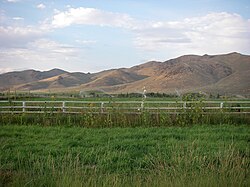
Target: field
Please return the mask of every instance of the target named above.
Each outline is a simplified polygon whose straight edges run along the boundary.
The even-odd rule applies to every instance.
[[[250,186],[249,174],[250,164],[249,139],[250,129],[248,125],[242,125],[238,126],[232,125],[197,125],[190,127],[146,128],[100,128],[96,129],[92,128],[70,127],[45,127],[33,125],[29,126],[20,125],[1,125],[0,136],[1,145],[0,168],[1,186],[122,186],[216,186]]]
[[[202,102],[192,103],[186,103],[188,108],[183,108],[178,111],[173,109],[172,113],[157,110],[152,113],[144,109],[135,113],[125,113],[115,108],[116,104],[121,108],[121,101],[127,101],[123,98],[105,98],[101,100],[97,97],[92,104],[87,103],[88,110],[80,113],[65,113],[61,108],[63,99],[46,98],[51,101],[44,106],[45,98],[32,98],[29,102],[25,103],[25,112],[23,112],[23,102],[7,102],[12,106],[20,105],[18,113],[13,113],[13,108],[7,108],[10,112],[0,114],[0,186],[250,186],[250,127],[249,106],[247,102],[240,111],[236,108],[226,108],[226,102],[223,108],[211,110],[206,113]],[[34,101],[42,101],[41,113],[25,113],[29,110],[28,106]],[[97,101],[105,101],[106,112],[100,111],[100,105],[97,106],[97,111],[93,110]],[[54,113],[53,101],[59,104],[58,112]],[[152,98],[148,101],[164,101],[163,98]],[[138,97],[137,102],[142,100]],[[146,101],[143,106],[147,107]],[[69,107],[67,111],[73,110]],[[92,101],[88,97],[87,101]],[[157,103],[156,107],[161,106]],[[115,102],[106,102],[111,100]],[[220,100],[216,105],[220,104]]]

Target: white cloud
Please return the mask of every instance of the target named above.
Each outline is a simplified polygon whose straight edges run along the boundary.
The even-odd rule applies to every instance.
[[[53,9],[54,14],[59,14],[61,12],[57,9]]]
[[[82,62],[84,58],[84,50],[70,45],[60,43],[52,40],[44,39],[39,39],[29,43],[23,48],[14,48],[2,49],[0,52],[0,57],[1,55],[0,61],[2,72],[9,69],[13,69],[20,66],[25,67],[31,67],[37,69],[42,69],[44,70],[50,68],[56,67],[63,68],[67,70],[73,69],[71,68],[76,66],[73,64]]]
[[[7,2],[14,3],[21,1],[19,0],[6,0]]]
[[[0,42],[0,47],[8,48],[9,47],[18,47],[23,46],[29,42],[41,37],[45,34],[43,30],[40,29],[33,26],[20,27],[6,26],[8,27],[0,26],[0,38],[1,44]]]
[[[129,15],[125,14],[115,13],[101,10],[93,8],[85,8],[81,7],[79,8],[69,8],[68,11],[62,12],[58,11],[54,16],[52,22],[53,27],[58,28],[66,27],[75,24],[95,25],[102,26],[110,26],[115,27],[132,28],[134,25],[134,19],[129,16]]]
[[[24,20],[24,18],[20,17],[13,17],[12,19],[17,21],[22,20]]]
[[[203,17],[199,17],[187,18],[181,21],[177,22],[158,22],[152,23],[150,27],[140,29],[135,32],[136,37],[134,42],[137,47],[144,50],[163,50],[174,53],[179,53],[176,55],[180,55],[184,53],[193,53],[197,54],[212,53],[214,54],[219,53],[224,53],[234,51],[246,52],[250,52],[250,20],[245,20],[240,16],[236,14],[231,14],[223,12],[221,13],[211,13]]]
[[[42,9],[41,10],[46,8],[46,6],[45,5],[41,3],[42,4],[38,4],[37,7],[38,9]]]
[[[51,40],[45,39],[39,39],[35,41],[28,44],[28,48],[36,51],[48,53],[52,54],[55,53],[59,53],[67,55],[75,55],[76,51],[77,53],[77,48],[74,47],[69,45],[59,43]]]
[[[144,50],[156,51],[161,50],[169,50],[174,52],[185,53],[224,53],[233,51],[246,52],[250,52],[250,21],[243,19],[240,15],[223,12],[217,13],[211,13],[204,16],[187,18],[180,21],[143,21],[137,20],[126,14],[116,13],[104,11],[98,9],[81,7],[79,8],[70,8],[66,11],[63,12],[59,11],[55,12],[51,24],[55,28],[61,28],[69,26],[73,24],[88,25],[107,26],[123,28],[131,31],[134,35],[134,43],[137,48]]]
[[[93,44],[97,43],[97,41],[93,40],[74,40],[79,44],[86,45]]]

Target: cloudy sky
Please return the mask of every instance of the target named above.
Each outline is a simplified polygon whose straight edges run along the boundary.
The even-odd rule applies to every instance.
[[[124,67],[129,67],[151,60],[163,61],[187,54],[222,54],[236,51],[245,54],[250,54],[250,0],[244,0],[53,0],[0,0],[0,73],[16,70],[32,69],[41,70],[48,70],[54,68],[59,68],[70,71],[95,72],[106,69]]]

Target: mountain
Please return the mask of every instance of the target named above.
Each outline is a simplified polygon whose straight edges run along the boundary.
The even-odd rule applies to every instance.
[[[148,92],[164,92],[169,93],[174,92],[177,90],[181,92],[197,92],[201,91],[211,93],[250,95],[250,56],[237,53],[228,53],[230,54],[218,55],[205,55],[201,56],[195,55],[186,55],[173,59],[168,60],[164,62],[151,61],[143,64],[128,68],[113,69],[91,74],[79,73],[81,72],[71,73],[57,69],[43,72],[31,70],[16,72],[5,73],[0,75],[0,89],[5,90],[9,88],[19,90],[47,91],[51,90],[56,92],[65,91],[98,90],[102,90],[106,92],[113,93],[142,92],[142,88],[145,86]]]
[[[62,72],[61,74],[54,76],[48,77],[50,78],[41,79],[37,81],[32,81],[28,83],[22,84],[15,86],[15,89],[20,90],[34,90],[53,89],[57,89],[70,87],[74,86],[78,86],[84,83],[86,83],[90,81],[91,80],[91,76],[88,74],[77,72],[76,73]]]
[[[16,72],[18,71],[5,73],[4,74],[0,74],[0,89],[3,90],[11,88],[14,86],[37,81],[51,77],[56,76],[67,72],[59,69],[52,69],[52,70],[41,72],[42,71],[28,70],[22,71]]]
[[[86,84],[84,84],[84,87],[95,88],[109,86],[120,85],[135,82],[139,80],[141,80],[147,77],[148,76],[141,75],[128,71],[125,69],[116,69],[118,70],[113,70],[106,72],[102,72],[93,76],[92,79],[92,81]]]
[[[178,58],[169,60],[161,63],[157,63],[155,62],[150,66],[144,64],[135,68],[132,68],[134,72],[140,74],[149,75],[148,78],[136,83],[132,85],[128,85],[125,90],[131,91],[136,88],[136,89],[140,89],[141,85],[145,85],[149,90],[153,90],[155,92],[172,92],[176,90],[192,90],[196,88],[200,88],[209,85],[215,84],[220,80],[224,78],[233,74],[233,69],[237,70],[229,64],[227,64],[227,60],[222,60],[216,57],[206,55],[202,56],[191,55],[187,55]],[[227,57],[230,58],[231,54]]]

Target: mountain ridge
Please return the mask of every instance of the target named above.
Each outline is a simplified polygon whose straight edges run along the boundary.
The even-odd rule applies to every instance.
[[[140,92],[145,85],[149,93],[150,92],[175,92],[176,89],[181,90],[184,92],[199,91],[204,91],[212,93],[248,94],[250,93],[250,86],[249,82],[250,78],[250,56],[233,52],[233,53],[218,55],[185,55],[162,62],[156,61],[151,61],[128,68],[111,69],[95,73],[87,73],[75,72],[71,73],[60,69],[54,69],[47,71],[43,71],[28,70],[17,72],[11,72],[3,74],[0,74],[0,90],[4,91],[8,89],[39,91],[45,91],[51,90],[56,92],[65,91],[97,90],[100,89],[110,93]]]

